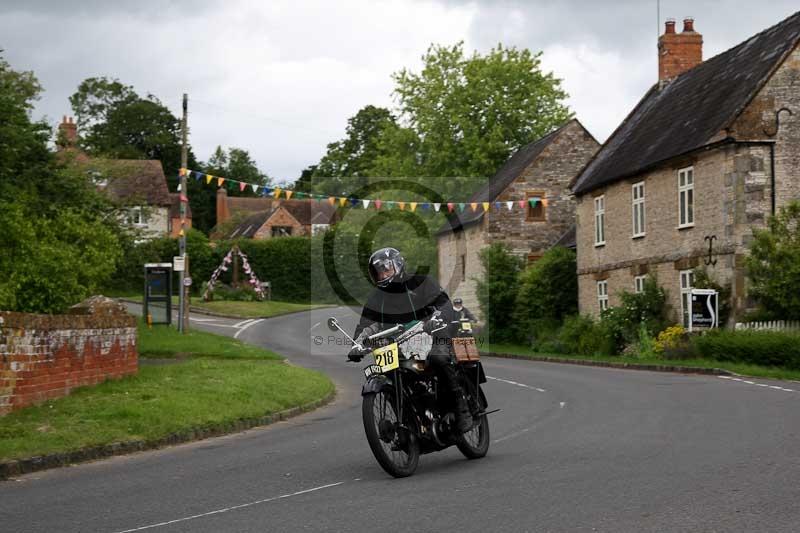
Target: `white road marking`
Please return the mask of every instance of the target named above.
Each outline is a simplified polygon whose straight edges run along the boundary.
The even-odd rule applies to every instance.
[[[727,380],[734,381],[746,384],[753,385],[760,387],[783,391],[786,392],[799,392],[794,389],[785,388],[780,386],[764,384],[729,376],[717,376],[718,378]]]
[[[215,318],[199,318],[191,317],[190,315],[190,320],[192,321],[204,323],[205,322],[215,322],[219,320]]]
[[[233,325],[233,327],[237,328],[241,328],[245,326],[245,324],[247,324],[253,321],[255,319],[247,319],[249,320],[244,320]]]
[[[125,530],[117,533],[130,533],[169,525],[195,519],[240,509],[264,503],[267,503],[320,490],[337,486],[345,482],[338,482],[309,489],[246,503],[238,505],[211,511],[190,516]]]
[[[263,321],[263,319],[259,319],[251,322],[245,325],[239,329],[234,336],[235,339],[237,339],[241,333],[250,327],[262,321]]]
[[[505,436],[494,440],[493,443],[498,443],[512,438],[517,437],[526,433],[533,429],[531,426],[530,428],[526,428],[522,430]]]
[[[319,326],[321,323],[322,322],[318,322],[312,326],[309,331],[309,333]]]
[[[498,381],[512,385],[533,390],[544,393],[547,390],[536,387],[531,386],[513,381],[503,379],[489,376],[487,376],[487,379]]]

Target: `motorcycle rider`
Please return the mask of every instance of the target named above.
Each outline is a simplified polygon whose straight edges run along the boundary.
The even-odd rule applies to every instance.
[[[405,324],[417,320],[424,321],[424,330],[433,336],[433,342],[427,361],[453,400],[457,429],[461,434],[472,428],[472,418],[455,367],[451,353],[452,333],[453,307],[447,294],[433,279],[424,275],[408,275],[405,271],[405,261],[398,249],[387,247],[375,251],[369,259],[368,270],[370,278],[375,287],[364,305],[360,321],[354,333],[356,345],[363,345],[370,335],[396,324]],[[355,345],[348,355],[350,361],[359,361],[366,354]]]
[[[461,298],[454,298],[452,302],[453,304],[454,316],[454,320],[460,321],[465,319],[473,323],[477,321],[475,315],[465,307],[463,306],[463,302]]]

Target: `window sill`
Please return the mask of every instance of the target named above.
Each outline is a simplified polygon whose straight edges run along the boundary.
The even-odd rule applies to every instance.
[[[692,224],[680,225],[676,228],[679,231],[686,230],[694,228],[694,223],[690,223]]]
[[[634,235],[632,237],[633,240],[641,239],[647,236],[646,235],[645,233],[644,233],[640,234]]]
[[[604,247],[606,243],[603,241],[604,242],[595,243],[594,246],[596,248]]]

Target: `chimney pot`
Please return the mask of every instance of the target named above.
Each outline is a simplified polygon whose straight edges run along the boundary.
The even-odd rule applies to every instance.
[[[684,20],[684,31],[680,34],[675,33],[675,19],[667,19],[665,33],[658,38],[659,80],[663,82],[674,78],[702,63],[702,49],[703,39],[701,34],[696,32],[693,25],[694,20],[688,16]]]

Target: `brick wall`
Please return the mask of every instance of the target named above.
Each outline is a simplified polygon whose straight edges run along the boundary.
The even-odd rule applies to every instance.
[[[307,229],[302,225],[284,208],[279,208],[269,218],[262,227],[258,229],[253,238],[256,239],[267,239],[272,238],[272,229],[277,226],[286,227],[291,227],[291,236],[303,236],[307,234]]]
[[[136,319],[119,304],[103,297],[93,297],[73,308],[65,315],[41,315],[11,312],[0,312],[0,416],[17,409],[67,395],[74,388],[98,383],[136,373],[138,369]]]

